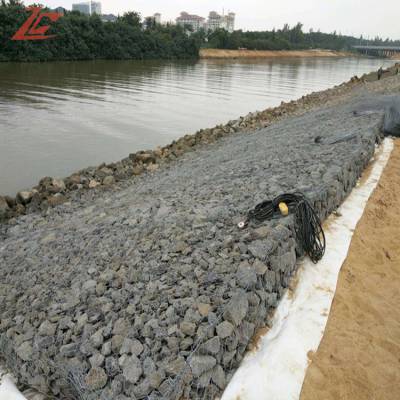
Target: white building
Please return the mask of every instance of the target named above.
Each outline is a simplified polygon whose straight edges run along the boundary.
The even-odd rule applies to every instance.
[[[161,15],[160,13],[156,13],[152,16],[145,17],[142,23],[143,28],[146,29],[147,29],[149,24],[151,25],[156,24],[161,24]]]
[[[89,15],[90,15],[90,8],[89,3],[75,3],[77,4],[72,4],[72,11],[78,11],[84,14]]]
[[[156,24],[161,24],[161,14],[159,13],[155,13],[154,16],[153,15]]]
[[[181,12],[180,16],[176,20],[177,25],[184,26],[190,26],[194,32],[195,32],[202,28],[206,30],[214,31],[218,29],[224,29],[232,33],[235,28],[235,13],[228,13],[228,15],[221,15],[214,11],[210,11],[207,22],[203,17],[197,15],[193,15],[186,12]]]
[[[182,26],[182,27],[186,26],[190,26],[194,32],[196,32],[200,29],[205,27],[205,18],[201,17],[197,15],[188,14],[187,12],[181,12],[180,16],[176,19],[176,24]]]
[[[74,11],[78,11],[84,14],[89,15],[96,14],[101,15],[102,11],[101,3],[100,2],[88,1],[89,2],[76,3],[72,5],[72,10]]]
[[[221,15],[214,11],[210,11],[206,25],[206,29],[209,30],[214,31],[218,29],[224,29],[231,33],[234,31],[235,25],[235,13],[228,13],[228,15]]]
[[[101,2],[96,2],[92,1],[91,4],[91,13],[94,14],[94,13],[100,15],[102,14],[102,7]]]

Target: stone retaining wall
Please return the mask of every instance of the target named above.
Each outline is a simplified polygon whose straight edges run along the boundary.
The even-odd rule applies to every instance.
[[[369,112],[356,112],[365,102],[365,98],[291,118],[247,135],[235,134],[223,138],[213,145],[186,154],[170,166],[102,197],[84,197],[41,214],[27,215],[0,229],[0,352],[21,383],[52,393],[56,398],[117,400],[138,399],[213,399],[221,394],[239,365],[256,331],[268,323],[268,315],[274,310],[287,287],[296,267],[296,259],[304,254],[296,243],[292,216],[239,230],[236,225],[257,202],[294,190],[304,192],[323,218],[336,209],[350,191],[373,155],[376,143],[380,141],[382,118],[382,98],[366,94]]]

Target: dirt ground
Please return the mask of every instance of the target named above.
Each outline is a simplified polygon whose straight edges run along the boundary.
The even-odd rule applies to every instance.
[[[318,351],[311,356],[311,360],[302,389],[301,400],[371,400],[400,399],[400,165],[400,140],[397,140],[389,162],[375,191],[369,201],[363,216],[356,229],[347,258],[342,268],[326,331]]]
[[[352,55],[345,52],[340,52],[328,50],[309,50],[275,51],[244,50],[235,50],[213,49],[200,49],[200,58],[224,58],[264,58],[287,57],[342,57]]]

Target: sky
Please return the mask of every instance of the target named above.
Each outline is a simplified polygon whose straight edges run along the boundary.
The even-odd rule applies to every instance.
[[[329,33],[335,31],[348,35],[370,37],[379,36],[385,38],[400,39],[400,0],[281,0],[275,1],[259,0],[123,0],[101,0],[103,12],[116,14],[131,10],[140,12],[144,17],[158,12],[162,14],[162,20],[175,20],[181,11],[185,11],[206,17],[210,11],[214,10],[220,13],[230,11],[237,13],[236,24],[236,29],[251,30],[268,30],[282,27],[286,22],[293,26],[298,22],[302,22],[306,31],[311,28]],[[73,2],[80,2],[71,0],[41,0],[40,2],[50,7],[62,6],[70,10]],[[26,5],[29,1],[25,0]]]

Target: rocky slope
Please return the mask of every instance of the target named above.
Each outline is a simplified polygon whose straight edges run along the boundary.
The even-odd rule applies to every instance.
[[[121,180],[117,186],[104,191],[99,189],[71,191],[63,205],[13,219],[0,227],[0,352],[21,383],[52,393],[57,398],[88,399],[211,399],[220,394],[238,366],[255,331],[268,323],[268,314],[273,311],[289,282],[302,251],[296,243],[293,222],[290,217],[239,230],[236,225],[257,202],[294,190],[305,191],[322,217],[333,211],[352,188],[373,154],[375,143],[379,141],[382,110],[393,94],[399,94],[400,78],[394,77],[380,82],[354,85],[353,90],[343,88],[343,96],[332,98],[330,106],[286,118],[266,128],[223,136],[212,144],[199,146],[195,151],[182,151],[181,156],[132,180]],[[148,170],[156,162],[146,162],[154,153],[143,153],[139,164]],[[70,184],[47,180],[49,188],[66,186]],[[103,170],[105,177],[112,174]]]

